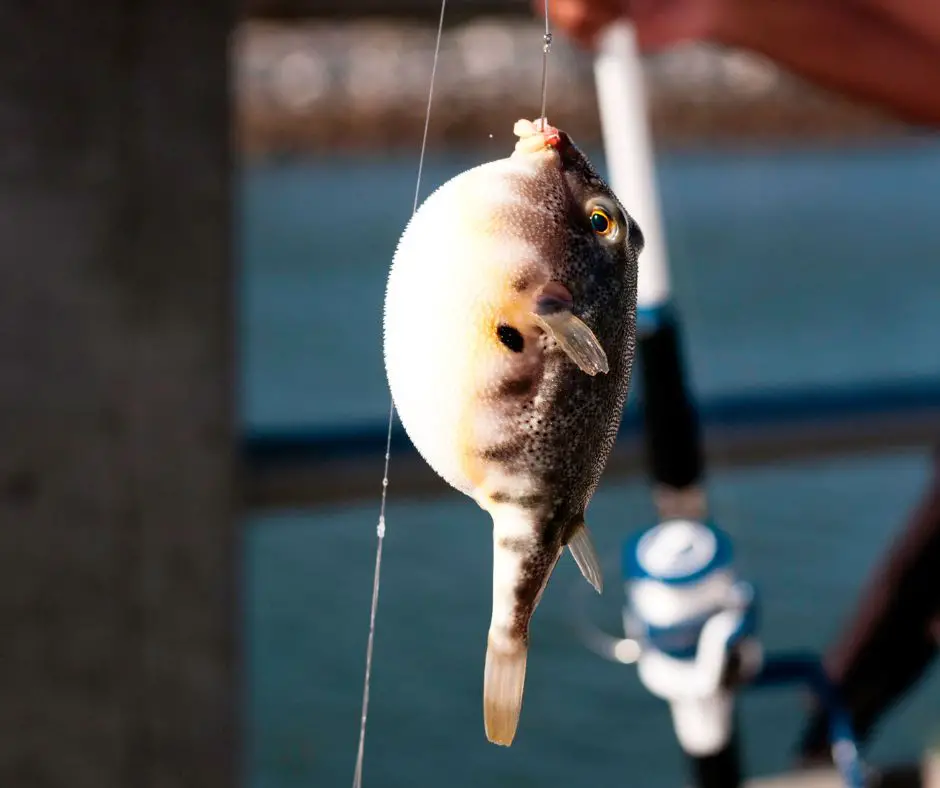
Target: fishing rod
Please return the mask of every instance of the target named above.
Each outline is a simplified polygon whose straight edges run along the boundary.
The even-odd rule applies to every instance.
[[[703,517],[707,512],[702,484],[705,473],[699,419],[691,397],[682,360],[680,321],[672,303],[672,289],[645,100],[645,88],[632,25],[620,22],[604,32],[595,61],[595,76],[603,140],[610,185],[641,228],[645,241],[638,272],[637,321],[640,401],[643,413],[647,467],[660,517],[678,516]]]
[[[699,521],[707,518],[707,501],[704,489],[705,465],[698,414],[694,406],[683,362],[680,318],[672,302],[672,285],[654,164],[643,72],[632,24],[620,21],[603,32],[594,65],[600,120],[609,180],[612,188],[643,231],[645,242],[638,270],[637,313],[637,347],[639,400],[644,427],[645,459],[660,522],[679,517]],[[699,788],[732,788],[740,783],[736,737],[730,730],[726,741],[712,753],[690,755],[692,772]]]
[[[676,737],[685,753],[696,788],[740,788],[743,782],[734,696],[741,688],[801,684],[812,690],[829,713],[833,756],[846,788],[863,788],[864,776],[850,720],[815,654],[763,654],[758,636],[757,591],[734,574],[732,540],[710,521],[705,488],[705,466],[700,423],[683,361],[681,322],[673,302],[666,243],[657,188],[642,68],[633,25],[619,21],[602,34],[594,68],[609,184],[641,228],[646,242],[640,258],[637,301],[638,385],[645,436],[645,459],[659,522],[630,538],[624,546],[623,569],[627,599],[624,611],[625,638],[613,638],[580,623],[579,628],[589,647],[611,660],[635,664],[645,689],[669,703]]]

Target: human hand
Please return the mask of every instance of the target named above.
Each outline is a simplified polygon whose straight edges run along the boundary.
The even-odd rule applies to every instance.
[[[620,19],[630,19],[634,24],[640,49],[647,52],[661,50],[683,41],[698,40],[720,40],[734,18],[734,0],[549,0],[548,11],[551,25],[585,47],[592,48],[598,35],[610,24]],[[544,0],[532,0],[533,8],[540,16],[544,15]]]

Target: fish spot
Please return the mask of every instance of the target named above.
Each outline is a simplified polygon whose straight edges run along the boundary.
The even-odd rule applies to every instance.
[[[500,382],[495,390],[498,397],[518,397],[528,395],[532,393],[536,385],[536,381],[534,376],[522,376],[524,377],[509,378]]]
[[[519,274],[512,279],[511,286],[516,292],[524,292],[532,285],[532,279],[528,274],[522,273],[524,274]]]
[[[501,548],[516,553],[523,554],[527,554],[532,550],[533,542],[532,538],[515,536],[517,537],[499,537],[496,544]]]
[[[479,453],[481,459],[498,462],[505,462],[516,458],[525,448],[517,441],[509,441],[482,449]]]
[[[490,494],[490,500],[495,503],[510,503],[522,508],[535,508],[543,504],[545,500],[544,495],[537,493],[532,493],[515,495],[506,491],[496,490]]]
[[[512,352],[519,353],[523,351],[524,347],[524,339],[521,333],[515,328],[507,324],[500,324],[496,331],[499,341]]]

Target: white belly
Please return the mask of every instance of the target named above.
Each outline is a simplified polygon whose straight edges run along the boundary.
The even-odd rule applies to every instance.
[[[385,302],[384,341],[386,371],[397,412],[413,444],[433,469],[455,488],[471,496],[481,480],[476,472],[468,470],[468,453],[502,427],[481,395],[512,359],[494,343],[495,325],[501,304],[508,304],[507,285],[514,267],[537,258],[537,253],[505,228],[481,232],[489,227],[487,211],[517,205],[519,198],[500,175],[520,171],[516,161],[501,160],[467,171],[444,185],[427,199],[401,238],[390,270]]]
[[[465,303],[448,289],[445,279],[450,266],[442,264],[435,276],[427,277],[396,261],[389,278],[385,314],[385,361],[388,380],[397,413],[412,442],[430,466],[450,484],[464,493],[472,494],[472,485],[463,466],[460,449],[467,408],[467,398],[473,396],[474,376],[469,357],[464,351],[470,341],[469,332],[472,322]],[[432,299],[423,294],[437,293]]]

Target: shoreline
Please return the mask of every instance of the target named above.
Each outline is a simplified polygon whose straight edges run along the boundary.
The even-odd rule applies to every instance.
[[[411,150],[421,142],[436,29],[423,23],[368,19],[342,22],[309,21],[287,24],[265,21],[246,21],[233,36],[236,110],[236,146],[246,157],[324,152]],[[917,139],[917,131],[876,111],[813,88],[762,59],[749,54],[702,45],[689,45],[643,61],[655,143],[665,149],[802,144],[849,144]],[[516,119],[539,114],[542,27],[534,21],[497,18],[480,18],[444,29],[428,135],[428,150],[462,147],[503,149]],[[585,146],[601,141],[591,57],[558,36],[550,54],[548,116]]]

